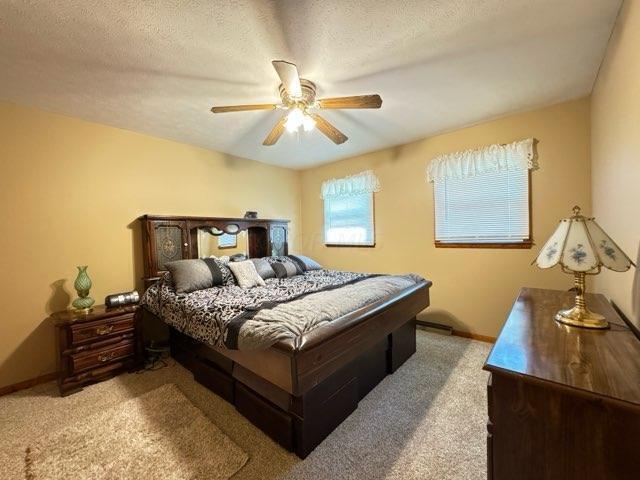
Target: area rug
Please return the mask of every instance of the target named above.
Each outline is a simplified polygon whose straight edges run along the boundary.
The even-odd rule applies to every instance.
[[[178,480],[196,479],[227,480],[244,466],[248,459],[248,455],[206,418],[204,414],[188,400],[175,384],[167,384],[145,394],[127,401],[42,438],[30,445],[26,451],[25,475],[28,480],[73,479],[135,479],[157,478]]]

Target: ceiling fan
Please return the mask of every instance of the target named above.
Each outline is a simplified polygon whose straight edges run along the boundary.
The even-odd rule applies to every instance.
[[[278,109],[289,110],[288,114],[283,116],[276,124],[264,140],[262,145],[269,146],[274,145],[286,130],[292,132],[298,131],[301,127],[306,131],[310,131],[315,127],[335,143],[340,145],[349,138],[313,110],[320,109],[346,109],[381,108],[382,98],[378,94],[320,99],[316,99],[316,87],[314,83],[306,79],[300,78],[295,64],[281,60],[276,60],[272,63],[282,83],[279,87],[279,92],[282,100],[282,104],[264,104],[221,106],[215,106],[210,110],[214,113]]]

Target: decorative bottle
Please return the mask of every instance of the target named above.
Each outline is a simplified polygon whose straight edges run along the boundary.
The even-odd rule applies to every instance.
[[[85,312],[90,312],[95,300],[89,296],[89,292],[92,286],[92,282],[87,273],[88,266],[78,266],[78,275],[74,283],[74,288],[76,289],[78,296],[72,303],[73,307],[77,310]]]

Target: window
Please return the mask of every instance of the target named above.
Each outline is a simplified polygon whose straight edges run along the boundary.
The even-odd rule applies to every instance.
[[[529,205],[529,170],[512,170],[503,172],[490,173],[463,179],[443,179],[434,182],[436,235],[436,244],[506,244],[521,245],[530,244]]]
[[[533,150],[533,138],[506,145],[494,145],[478,150],[472,150],[438,157],[429,165],[428,178],[434,185],[435,225],[435,243],[437,247],[456,247],[460,246],[530,248],[532,244],[530,229],[530,170],[537,168],[536,156]]]
[[[358,174],[343,178],[329,180],[323,183],[321,197],[324,202],[324,244],[332,246],[375,246],[374,211],[374,192],[380,191],[380,183],[372,171],[366,171]]]
[[[355,195],[336,195],[325,198],[324,203],[324,242],[328,245],[354,245],[373,246],[375,242],[373,208],[373,192]]]

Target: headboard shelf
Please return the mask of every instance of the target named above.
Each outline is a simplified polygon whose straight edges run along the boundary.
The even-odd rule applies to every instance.
[[[172,261],[199,257],[198,230],[203,229],[209,232],[212,228],[231,234],[246,232],[247,243],[246,252],[250,258],[288,254],[288,219],[264,219],[188,216],[145,215],[140,218],[142,228],[144,275],[145,287],[154,282],[166,271],[165,264]]]
[[[206,222],[210,221],[217,222],[223,222],[232,223],[243,222],[257,224],[274,223],[289,223],[290,220],[286,219],[280,219],[246,218],[242,217],[238,218],[226,217],[214,217],[192,216],[182,216],[160,215],[154,215],[146,214],[139,218],[142,220],[175,220],[173,219],[187,220],[193,222],[201,221]]]

